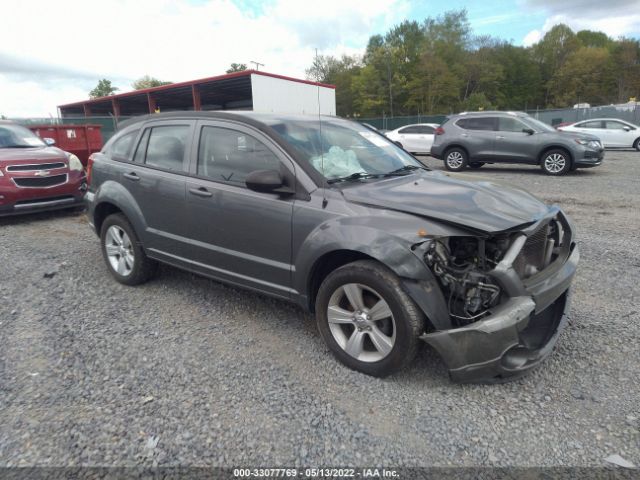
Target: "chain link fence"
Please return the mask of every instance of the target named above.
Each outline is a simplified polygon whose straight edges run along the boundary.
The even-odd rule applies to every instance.
[[[527,110],[526,113],[552,126],[562,123],[571,123],[594,118],[615,118],[624,120],[640,126],[640,103],[634,102],[625,104],[600,106],[585,108],[576,108],[533,110]],[[448,115],[423,115],[388,117],[358,118],[360,122],[369,124],[381,130],[393,130],[409,124],[422,123],[442,123]]]

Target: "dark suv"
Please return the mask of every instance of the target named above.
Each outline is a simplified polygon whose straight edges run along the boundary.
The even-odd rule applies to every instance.
[[[450,116],[436,131],[431,151],[433,157],[444,160],[445,167],[452,171],[461,171],[468,167],[479,168],[486,163],[506,163],[538,165],[549,175],[562,175],[572,170],[597,166],[601,164],[604,156],[604,150],[601,142],[595,135],[561,132],[526,114],[517,112],[474,112]]]
[[[569,305],[569,293],[579,257],[570,222],[558,207],[548,207],[522,190],[484,181],[476,183],[429,170],[385,137],[357,123],[330,117],[264,115],[247,112],[177,112],[141,117],[121,129],[89,162],[88,216],[99,237],[106,266],[117,281],[130,285],[140,284],[153,276],[158,260],[221,281],[294,302],[315,313],[321,335],[336,357],[348,366],[371,375],[385,376],[410,363],[422,339],[432,345],[443,357],[453,378],[460,380],[487,380],[520,374],[541,362],[550,352],[564,326]]]

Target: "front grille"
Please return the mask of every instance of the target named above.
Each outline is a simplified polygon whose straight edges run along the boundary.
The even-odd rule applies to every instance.
[[[512,266],[521,278],[526,278],[531,276],[546,267],[545,262],[547,247],[547,242],[550,231],[550,225],[548,222],[528,237],[523,247]]]
[[[57,168],[63,168],[67,165],[63,162],[57,162],[53,163],[33,164],[12,165],[7,167],[6,170],[8,172],[36,171],[56,169]]]
[[[16,177],[12,178],[16,186],[24,188],[45,188],[63,184],[67,182],[67,174],[61,174],[59,175],[54,175],[46,177]]]

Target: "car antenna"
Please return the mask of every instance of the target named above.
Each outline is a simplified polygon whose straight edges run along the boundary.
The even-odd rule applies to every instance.
[[[317,83],[317,92],[318,112],[319,128],[319,132],[321,163],[321,169],[323,178],[322,191],[323,197],[322,204],[322,208],[326,208],[328,201],[326,195],[326,180],[324,166],[324,159],[323,148],[321,112],[320,91],[320,87],[319,82],[315,82]],[[319,65],[318,58],[318,51],[315,47],[315,57],[316,69]]]

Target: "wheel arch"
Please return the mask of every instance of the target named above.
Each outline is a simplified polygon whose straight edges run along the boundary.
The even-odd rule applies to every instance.
[[[143,236],[146,230],[146,224],[144,217],[140,208],[132,194],[125,188],[121,185],[113,181],[109,181],[102,184],[96,194],[93,203],[94,207],[90,209],[90,217],[92,220],[97,234],[99,235],[101,226],[107,216],[113,213],[122,213],[131,224],[139,239],[143,240]]]

